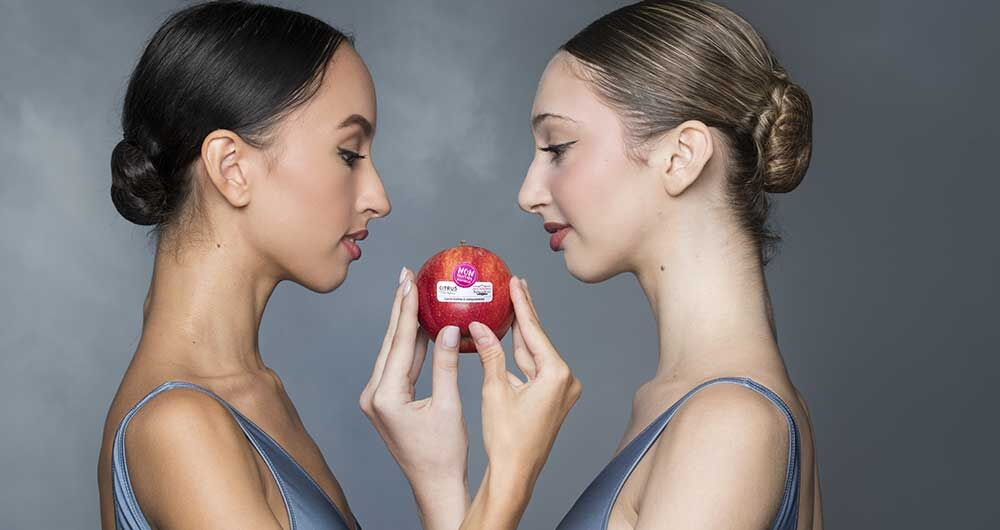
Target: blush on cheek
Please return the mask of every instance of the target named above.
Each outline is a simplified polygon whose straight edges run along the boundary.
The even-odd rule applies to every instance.
[[[577,232],[591,224],[593,219],[600,216],[609,193],[614,193],[613,186],[609,186],[608,179],[602,174],[600,166],[592,166],[585,163],[578,163],[570,172],[569,167],[563,176],[552,181],[551,186],[552,198],[563,217],[564,221],[572,225]]]

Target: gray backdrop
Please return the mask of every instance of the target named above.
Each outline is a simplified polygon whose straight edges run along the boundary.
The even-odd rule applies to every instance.
[[[811,96],[816,113],[812,167],[798,191],[779,199],[776,218],[787,240],[768,272],[785,360],[813,412],[828,528],[984,528],[997,522],[995,398],[986,386],[998,368],[996,201],[997,73],[996,2],[729,1],[763,33],[789,71]],[[380,109],[375,157],[395,208],[389,219],[373,222],[363,257],[339,291],[323,297],[289,282],[279,286],[265,315],[260,346],[266,362],[280,373],[311,434],[321,446],[364,527],[375,530],[418,526],[411,494],[396,465],[356,404],[380,341],[399,267],[418,268],[427,256],[462,239],[492,248],[530,282],[547,330],[586,387],[566,422],[520,526],[526,529],[552,528],[612,454],[627,422],[633,388],[653,374],[657,344],[653,320],[636,282],[628,275],[591,287],[573,280],[548,245],[537,218],[518,211],[515,197],[533,152],[527,117],[538,78],[553,49],[590,21],[622,3],[618,1],[285,2],[353,33],[376,82]],[[142,304],[153,264],[144,229],[119,218],[108,196],[110,150],[120,137],[117,121],[128,75],[145,41],[168,13],[184,4],[175,0],[60,2],[0,0],[0,414],[0,528],[95,528],[99,525],[96,464],[104,415],[139,336]],[[472,355],[462,361],[462,388],[472,445],[469,480],[474,489],[484,468],[479,415],[480,364]]]

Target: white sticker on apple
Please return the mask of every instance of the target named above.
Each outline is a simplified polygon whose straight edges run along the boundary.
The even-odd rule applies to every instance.
[[[467,287],[463,287],[452,281],[437,281],[436,294],[438,302],[465,303],[478,303],[491,302],[493,299],[493,286],[492,282],[476,282]]]

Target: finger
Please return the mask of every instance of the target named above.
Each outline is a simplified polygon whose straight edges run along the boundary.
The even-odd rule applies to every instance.
[[[505,361],[505,354],[499,341],[491,329],[487,326],[478,322],[473,322],[468,326],[483,366],[484,380],[484,385],[507,381],[506,376],[507,371]]]
[[[418,328],[413,362],[409,374],[409,379],[411,386],[415,386],[423,367],[430,338],[429,334],[422,328]]]
[[[530,310],[536,321],[540,322],[540,318],[533,302],[533,299],[529,290],[526,279],[522,278],[518,278],[520,290],[522,291],[527,301]]]
[[[446,402],[451,403],[460,402],[458,382],[459,355],[458,350],[460,331],[457,326],[447,326],[438,332],[432,356],[432,398],[434,402]]]
[[[404,280],[403,297],[395,335],[388,353],[385,366],[381,380],[378,386],[379,389],[385,388],[392,392],[404,395],[409,395],[411,388],[409,381],[409,375],[414,359],[417,328],[417,288],[411,277]]]
[[[531,304],[522,278],[512,284],[511,296],[520,334],[532,356],[536,367],[536,375],[545,365],[563,361],[542,329],[536,314]]]
[[[390,317],[381,348],[375,362],[368,386],[374,388],[378,386],[384,369],[385,363],[395,332],[401,307],[403,284],[402,280],[410,275],[408,268],[404,267],[401,271],[399,284],[396,289],[393,304],[390,313]]]
[[[509,383],[516,388],[524,385],[526,383],[521,380],[518,376],[508,371],[506,375]]]
[[[533,356],[527,347],[521,334],[519,325],[515,319],[512,328],[512,334],[513,354],[517,365],[522,372],[527,376],[529,380],[533,379],[537,373],[537,368]]]

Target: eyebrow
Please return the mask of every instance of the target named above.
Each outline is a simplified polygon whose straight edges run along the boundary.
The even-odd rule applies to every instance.
[[[536,129],[541,123],[547,119],[560,119],[572,122],[577,123],[576,121],[566,116],[561,115],[552,113],[542,113],[535,115],[532,119],[532,129]]]
[[[366,136],[371,137],[374,130],[373,125],[364,117],[354,113],[339,124],[338,128],[344,128],[353,125],[358,125]]]

